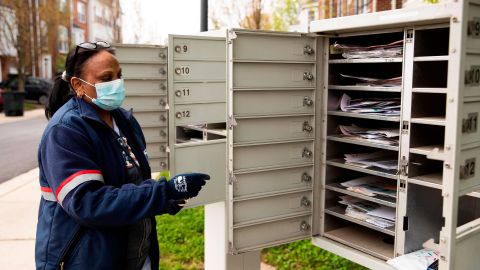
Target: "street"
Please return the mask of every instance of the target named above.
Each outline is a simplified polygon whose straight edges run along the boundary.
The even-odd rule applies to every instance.
[[[0,183],[8,180],[16,176],[26,172],[38,166],[37,161],[37,150],[40,139],[47,122],[45,116],[38,115],[33,118],[14,122],[0,123],[0,163],[2,166],[0,177]]]

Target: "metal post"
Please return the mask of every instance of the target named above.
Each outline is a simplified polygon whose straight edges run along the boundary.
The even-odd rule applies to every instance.
[[[208,0],[201,0],[201,4],[200,11],[201,14],[200,19],[200,31],[203,32],[208,31]]]

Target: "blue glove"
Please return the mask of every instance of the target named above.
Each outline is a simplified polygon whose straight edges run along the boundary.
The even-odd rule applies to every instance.
[[[188,173],[186,174],[180,174],[173,177],[172,179],[168,181],[168,192],[171,198],[175,200],[179,200],[192,198],[197,196],[203,185],[205,185],[206,181],[210,179],[210,175],[199,173]]]

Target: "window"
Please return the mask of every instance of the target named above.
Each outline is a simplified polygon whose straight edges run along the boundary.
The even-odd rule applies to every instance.
[[[308,18],[309,22],[314,21],[315,19],[315,10],[312,9],[308,11]]]
[[[59,10],[63,12],[64,11],[66,11],[67,1],[65,0],[61,0],[57,3],[59,3]]]
[[[77,2],[77,13],[78,21],[81,23],[86,23],[86,10],[85,3],[81,2]]]
[[[68,30],[65,26],[61,25],[58,28],[58,51],[61,53],[68,53],[69,47],[68,41],[68,37],[69,35]]]

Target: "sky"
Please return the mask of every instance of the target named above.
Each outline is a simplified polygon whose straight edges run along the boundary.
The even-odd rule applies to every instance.
[[[123,38],[123,43],[154,44],[166,44],[168,38],[168,34],[194,34],[200,32],[200,6],[201,0],[120,0],[123,14],[122,18]],[[243,13],[248,12],[246,7],[252,0],[209,0],[209,16],[217,16],[226,27],[238,27],[239,17],[246,15]],[[265,12],[271,12],[272,5],[275,0],[263,0]],[[225,14],[225,7],[238,11],[231,15]]]
[[[192,34],[200,31],[200,0],[120,0],[123,14],[122,18],[123,30],[123,43],[158,44],[164,44],[168,38],[168,34]]]

